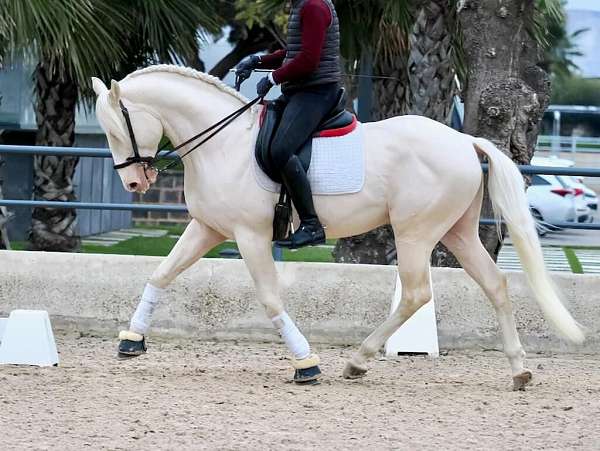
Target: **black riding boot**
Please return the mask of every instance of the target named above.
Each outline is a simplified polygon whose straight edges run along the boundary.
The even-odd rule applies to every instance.
[[[282,170],[282,177],[286,187],[301,220],[300,225],[297,231],[284,240],[277,241],[276,245],[293,249],[311,245],[325,244],[326,239],[324,230],[315,211],[313,201],[311,188],[305,171],[299,158],[294,154]]]

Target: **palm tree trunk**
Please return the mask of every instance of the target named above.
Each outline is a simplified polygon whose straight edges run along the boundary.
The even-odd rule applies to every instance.
[[[451,111],[453,97],[456,92],[454,82],[455,72],[452,59],[452,31],[456,24],[456,15],[454,10],[449,7],[447,0],[432,0],[423,5],[417,16],[411,37],[411,51],[409,61],[409,74],[410,86],[407,110],[412,114],[422,115],[448,125]],[[432,254],[432,266],[439,266],[460,267],[459,263],[443,244],[438,243]]]
[[[35,145],[71,147],[74,143],[75,114],[78,96],[78,88],[70,75],[60,73],[42,60],[37,67],[34,75],[36,83],[36,119],[38,127]],[[73,252],[80,250],[80,237],[76,235],[76,211],[72,209],[48,208],[34,208],[32,216],[32,228],[30,236],[30,248],[36,250]],[[72,179],[79,157],[34,156],[34,200],[76,201]]]
[[[429,0],[420,3],[415,18],[415,23],[409,36],[409,50],[406,57],[388,58],[377,58],[374,74],[394,77],[395,79],[377,80],[374,84],[374,95],[377,102],[373,117],[378,120],[403,114],[416,114],[426,116],[443,123],[448,123],[454,92],[454,72],[451,55],[451,31],[455,16],[448,6],[448,0]],[[390,264],[396,261],[394,235],[390,226],[384,226],[366,234],[337,241],[334,251],[335,261],[358,263]]]
[[[540,66],[543,60],[543,51],[531,33],[535,11],[535,1],[507,0],[501,3],[494,0],[467,0],[459,16],[463,34],[467,65],[469,69],[465,93],[465,133],[489,139],[518,164],[528,164],[533,154],[541,119],[549,101],[550,85],[548,75]],[[496,259],[502,243],[497,234],[494,226],[480,226],[480,237],[491,256]],[[486,191],[482,213],[482,217],[493,217],[489,198]]]
[[[372,116],[374,120],[379,120],[405,113],[406,96],[407,92],[406,65],[406,57],[386,58],[381,56],[375,57],[373,75],[380,76],[393,77],[393,79],[373,79],[373,90],[374,106]],[[336,262],[344,263],[390,264],[395,258],[395,247],[394,236],[391,226],[385,225],[364,234],[338,240],[332,254]]]
[[[10,249],[10,245],[6,228],[6,226],[11,217],[11,216],[6,207],[0,207],[0,249]],[[3,181],[1,177],[2,173],[2,167],[4,164],[4,162],[0,156],[0,199],[3,199],[3,195],[2,190]],[[0,139],[0,143],[2,142]]]

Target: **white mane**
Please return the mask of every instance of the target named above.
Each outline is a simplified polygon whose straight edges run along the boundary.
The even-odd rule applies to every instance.
[[[199,80],[209,84],[215,87],[222,92],[230,95],[245,104],[250,101],[239,92],[227,85],[218,78],[191,68],[173,65],[161,64],[151,66],[137,70],[126,76],[125,80],[149,73],[162,72],[174,73],[182,76]],[[117,137],[122,140],[127,140],[128,136],[123,121],[118,110],[109,104],[108,93],[98,96],[96,113],[98,119],[105,131],[110,130]],[[256,114],[256,105],[251,110],[251,114],[250,127],[253,123],[255,114]]]
[[[140,69],[128,75],[124,80],[148,73],[163,72],[173,73],[187,77],[197,79],[214,86],[221,91],[234,97],[244,103],[248,103],[248,99],[240,93],[231,87],[227,85],[218,78],[208,74],[196,70],[192,68],[174,65],[162,64],[158,65],[154,65]]]

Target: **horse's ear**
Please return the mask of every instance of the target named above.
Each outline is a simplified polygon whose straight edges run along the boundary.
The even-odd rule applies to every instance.
[[[96,77],[91,77],[93,89],[97,96],[99,96],[104,93],[108,90],[106,86],[100,79]]]
[[[109,93],[109,98],[111,102],[114,105],[119,105],[120,95],[121,97],[120,86],[119,84],[115,79],[111,80],[111,87]]]

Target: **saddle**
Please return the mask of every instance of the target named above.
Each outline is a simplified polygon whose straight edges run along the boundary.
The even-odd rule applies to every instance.
[[[345,88],[340,88],[336,104],[319,125],[312,135],[296,153],[307,173],[310,166],[312,152],[312,138],[340,136],[353,130],[357,123],[356,118],[353,114],[345,109]],[[261,128],[258,134],[255,150],[255,157],[259,166],[270,179],[277,183],[282,183],[281,175],[276,169],[271,159],[270,146],[280,121],[285,104],[278,100],[265,102],[260,119]]]
[[[279,199],[276,205],[273,223],[273,240],[282,240],[287,237],[292,217],[291,199],[287,193],[280,174],[275,168],[271,158],[270,148],[272,140],[279,124],[285,104],[278,99],[273,101],[266,102],[263,108],[260,119],[260,127],[255,148],[255,156],[257,163],[264,173],[273,181],[281,184],[281,189]],[[334,107],[326,116],[309,138],[296,153],[304,168],[308,173],[312,155],[313,137],[327,137],[340,136],[351,132],[356,126],[357,122],[355,116],[345,109],[345,88],[340,88],[338,98]]]

